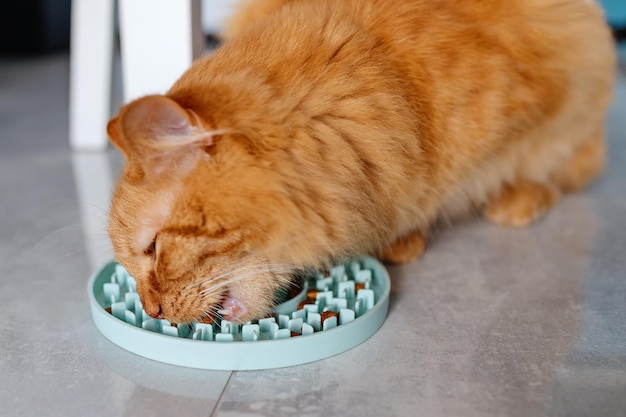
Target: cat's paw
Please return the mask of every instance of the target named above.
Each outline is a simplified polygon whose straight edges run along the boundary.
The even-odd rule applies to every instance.
[[[407,263],[419,258],[426,248],[426,237],[420,232],[415,232],[404,236],[395,241],[395,242],[379,252],[378,257],[381,261],[396,264]]]
[[[498,225],[508,227],[522,227],[527,226],[544,216],[557,202],[559,194],[555,187],[533,183],[521,183],[514,185],[505,185],[498,196],[491,200],[484,209],[484,216],[492,222]]]

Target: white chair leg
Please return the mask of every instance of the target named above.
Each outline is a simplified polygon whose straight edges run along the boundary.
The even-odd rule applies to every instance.
[[[109,154],[105,152],[73,152],[72,157],[73,169],[77,195],[79,204],[82,227],[88,259],[93,270],[100,267],[106,262],[113,258],[113,251],[107,231],[107,215],[110,204],[113,187],[113,178]]]
[[[121,52],[124,99],[127,102],[147,94],[164,94],[202,51],[203,43],[201,21],[200,0],[119,0]]]
[[[104,150],[107,146],[106,124],[110,115],[112,60],[113,56],[114,0],[72,0],[71,30],[70,81],[70,122],[69,127],[70,145],[73,150]]]

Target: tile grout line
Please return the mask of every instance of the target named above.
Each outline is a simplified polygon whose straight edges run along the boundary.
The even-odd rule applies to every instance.
[[[238,371],[232,371],[220,395],[217,400],[215,405],[212,411],[209,416],[210,417],[215,417],[217,414],[225,396],[225,395],[229,388],[231,381],[231,380],[236,373]]]

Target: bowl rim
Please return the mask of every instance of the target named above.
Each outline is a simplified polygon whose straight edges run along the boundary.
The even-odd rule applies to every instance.
[[[376,283],[374,306],[364,314],[350,322],[331,329],[299,337],[248,342],[240,341],[227,342],[194,340],[157,333],[134,326],[118,319],[106,311],[95,295],[102,291],[103,282],[108,280],[117,262],[113,260],[107,262],[95,271],[88,280],[87,288],[93,321],[100,332],[109,340],[120,347],[135,354],[161,362],[193,368],[219,370],[252,370],[278,368],[303,364],[323,359],[346,351],[362,343],[374,334],[382,325],[388,313],[390,289],[390,280],[388,271],[380,262],[373,258],[366,256],[353,259],[360,263],[363,268],[372,270]]]

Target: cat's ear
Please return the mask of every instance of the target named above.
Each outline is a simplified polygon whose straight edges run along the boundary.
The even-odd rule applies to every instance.
[[[112,143],[129,159],[135,160],[140,164],[146,174],[162,172],[172,160],[174,155],[181,152],[181,149],[190,146],[203,147],[212,146],[214,136],[199,116],[192,111],[184,108],[168,97],[157,95],[143,97],[124,106],[117,117],[111,120],[107,127],[107,132]]]

